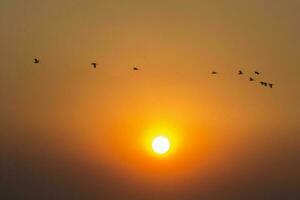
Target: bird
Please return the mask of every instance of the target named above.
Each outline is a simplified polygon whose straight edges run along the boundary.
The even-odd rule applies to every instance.
[[[257,71],[253,72],[257,75],[259,75],[261,73]]]
[[[267,86],[267,83],[262,81],[259,83],[264,86]]]
[[[141,70],[137,67],[133,67],[133,70],[138,71],[136,70]]]
[[[97,63],[94,62],[90,64],[94,67],[92,68],[96,68],[97,67]]]
[[[37,58],[34,58],[34,63],[37,64],[40,62]]]
[[[217,72],[215,71],[213,71],[212,74],[217,74]]]
[[[270,88],[273,88],[273,85],[274,84],[270,83],[268,84]]]
[[[249,81],[253,81],[255,80],[251,77],[249,77]]]
[[[240,75],[244,74],[243,73],[242,70],[239,70],[238,73]]]

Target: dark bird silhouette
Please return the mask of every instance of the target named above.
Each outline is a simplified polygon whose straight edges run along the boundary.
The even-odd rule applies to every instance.
[[[90,64],[94,67],[92,68],[96,68],[97,67],[97,63],[94,62]]]
[[[260,84],[266,87],[267,85],[267,83],[262,81],[261,80]]]
[[[136,70],[141,70],[137,67],[133,67],[133,70],[138,71]]]
[[[253,81],[255,80],[251,77],[249,77],[249,81]]]
[[[259,75],[261,73],[257,71],[253,72],[257,75]]]
[[[37,58],[34,58],[34,63],[37,64],[40,62]]]
[[[243,73],[242,69],[241,71],[240,69],[238,72],[238,75],[242,75]]]
[[[270,88],[273,88],[273,85],[274,84],[270,83],[268,84]]]
[[[217,74],[217,72],[213,71],[212,74]]]

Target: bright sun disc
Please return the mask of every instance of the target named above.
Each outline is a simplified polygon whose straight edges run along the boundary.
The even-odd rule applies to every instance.
[[[159,154],[163,154],[167,152],[168,151],[170,147],[170,143],[168,139],[166,137],[160,136],[154,139],[152,143],[152,147],[155,152]]]

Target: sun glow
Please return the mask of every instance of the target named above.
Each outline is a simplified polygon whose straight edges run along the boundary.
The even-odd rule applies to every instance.
[[[158,154],[164,154],[169,151],[170,147],[170,143],[168,139],[168,138],[161,136],[159,136],[155,138],[152,143],[152,147],[153,151],[157,153]]]

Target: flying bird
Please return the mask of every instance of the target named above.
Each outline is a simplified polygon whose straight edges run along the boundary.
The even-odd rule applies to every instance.
[[[34,58],[34,63],[37,64],[40,62],[37,58]]]
[[[97,67],[97,63],[94,62],[90,64],[94,67],[92,68],[96,68]]]
[[[253,81],[255,80],[251,77],[249,77],[249,81]]]
[[[273,85],[274,84],[270,83],[268,84],[270,88],[273,88]]]
[[[213,71],[212,74],[217,74],[217,72]]]
[[[137,67],[133,67],[133,70],[138,71],[136,70],[141,70]]]
[[[242,70],[239,70],[238,73],[240,75],[244,74],[243,73]]]
[[[257,75],[259,75],[261,73],[257,71],[253,72]]]
[[[262,81],[261,80],[260,84],[266,87],[267,85],[267,83]]]

